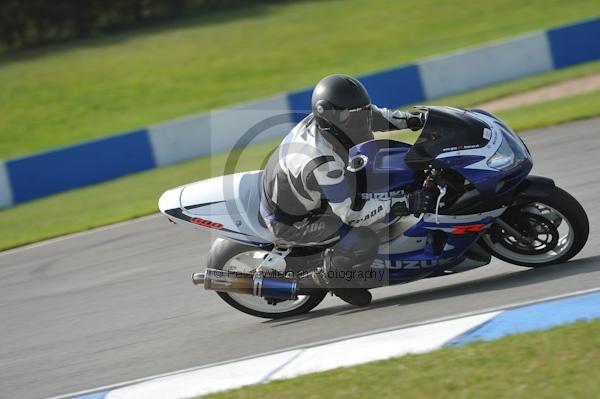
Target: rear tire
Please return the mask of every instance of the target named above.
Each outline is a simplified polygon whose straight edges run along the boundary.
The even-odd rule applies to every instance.
[[[321,303],[327,294],[326,289],[322,292],[304,296],[295,308],[292,304],[287,304],[287,308],[278,311],[277,307],[282,305],[268,305],[266,299],[242,294],[231,294],[223,292],[216,292],[222,299],[231,306],[240,311],[253,316],[271,319],[278,319],[307,313]],[[231,241],[222,239],[217,239],[213,244],[209,253],[207,267],[222,270],[235,257],[245,253],[260,251],[260,248],[254,247]],[[247,306],[239,301],[244,299],[251,300],[258,305],[254,308]],[[269,306],[262,306],[260,301],[264,301],[264,304]],[[283,304],[290,301],[280,302]],[[268,308],[272,306],[272,311]]]
[[[552,208],[562,216],[561,224],[566,222],[569,229],[569,233],[573,236],[563,238],[565,246],[562,253],[558,252],[553,257],[551,252],[545,257],[543,255],[532,255],[528,257],[521,252],[513,251],[498,243],[493,241],[490,235],[490,229],[480,238],[479,243],[496,258],[500,259],[512,264],[535,268],[542,267],[565,262],[579,253],[586,243],[589,235],[589,222],[585,211],[578,201],[563,189],[556,187],[550,196],[543,198],[532,198],[530,204],[539,204]],[[527,207],[529,204],[522,204],[519,208]]]

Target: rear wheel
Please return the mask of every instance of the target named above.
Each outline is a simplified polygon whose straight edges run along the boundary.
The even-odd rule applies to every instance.
[[[321,303],[328,291],[323,290],[323,292],[309,295],[300,295],[296,300],[278,301],[270,301],[264,298],[250,295],[233,293],[217,292],[220,297],[231,306],[245,313],[258,317],[274,319],[282,318],[306,313]],[[208,267],[216,269],[241,273],[252,273],[260,264],[268,252],[259,248],[221,239],[217,239],[213,245],[208,256]]]
[[[509,208],[481,237],[480,242],[492,255],[507,262],[518,265],[532,267],[540,267],[565,262],[580,252],[587,240],[589,233],[589,223],[586,213],[578,201],[565,191],[557,187],[550,196],[543,198],[532,198],[531,203],[523,204]]]

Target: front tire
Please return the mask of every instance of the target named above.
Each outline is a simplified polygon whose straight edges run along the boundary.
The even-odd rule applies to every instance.
[[[512,264],[535,268],[566,262],[579,253],[587,241],[589,233],[589,222],[585,211],[578,201],[568,193],[557,186],[554,190],[548,197],[532,198],[528,204],[521,204],[509,209],[500,218],[512,227],[532,239],[538,234],[531,245],[525,244],[503,229],[496,223],[484,233],[478,242],[495,257]],[[509,220],[505,220],[505,215],[514,215]]]
[[[278,319],[307,313],[321,303],[326,295],[327,290],[309,295],[299,296],[297,300],[282,301],[271,305],[264,298],[243,294],[216,292],[222,299],[231,306],[240,311],[253,316],[271,319]],[[209,253],[207,266],[214,269],[244,272],[253,271],[261,262],[267,251],[256,247],[222,239],[217,239],[213,244]]]

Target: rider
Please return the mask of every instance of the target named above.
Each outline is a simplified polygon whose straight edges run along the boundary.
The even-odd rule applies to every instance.
[[[359,143],[373,139],[373,131],[386,131],[403,129],[420,130],[424,125],[423,115],[380,108],[372,104],[368,92],[358,80],[340,73],[324,77],[316,86],[312,95],[312,112],[292,129],[270,159],[265,169],[262,183],[261,215],[266,225],[276,238],[278,244],[331,247],[324,263],[326,271],[353,271],[369,269],[376,256],[379,246],[379,237],[367,226],[382,220],[393,208],[402,210],[397,215],[416,213],[430,207],[431,199],[426,195],[411,196],[410,206],[407,197],[384,199],[357,199],[356,190],[357,182],[347,174],[349,149]],[[334,287],[333,292],[343,300],[354,305],[368,305],[372,294],[357,281],[348,281],[342,286]]]

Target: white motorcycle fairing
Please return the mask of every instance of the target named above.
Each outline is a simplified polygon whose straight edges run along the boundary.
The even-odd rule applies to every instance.
[[[159,208],[173,223],[188,225],[195,228],[206,228],[218,236],[256,246],[270,245],[274,240],[272,233],[262,225],[259,219],[260,194],[262,171],[250,171],[217,177],[192,183],[168,190],[159,198]]]

